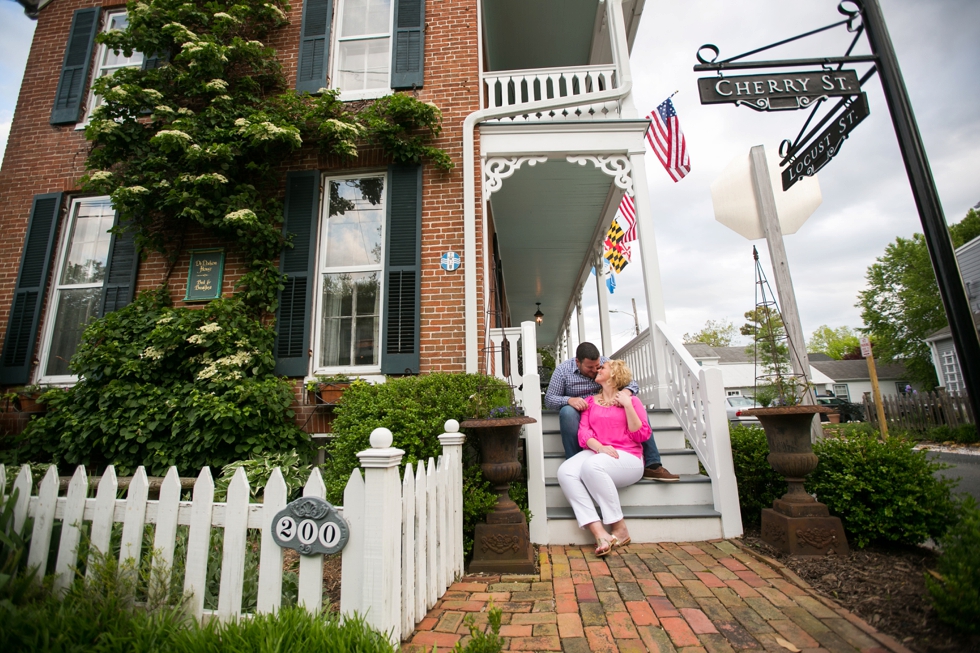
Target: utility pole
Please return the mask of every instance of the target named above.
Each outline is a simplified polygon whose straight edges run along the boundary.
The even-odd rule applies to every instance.
[[[631,298],[632,304],[633,314],[635,326],[635,336],[639,337],[640,333],[640,329],[638,320],[638,316],[635,298]]]
[[[877,67],[916,205],[947,317],[974,415],[980,417],[980,342],[954,252],[935,183],[906,88],[878,0],[860,0],[864,25],[872,52],[877,58]]]

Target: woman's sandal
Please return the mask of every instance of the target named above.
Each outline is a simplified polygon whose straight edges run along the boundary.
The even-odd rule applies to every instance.
[[[612,537],[616,541],[613,545],[614,548],[619,548],[628,546],[631,542],[631,537],[627,536],[625,540],[620,541],[614,536]]]
[[[609,555],[618,542],[614,536],[612,539],[601,538],[597,541],[597,545],[595,551],[595,556],[601,558]]]

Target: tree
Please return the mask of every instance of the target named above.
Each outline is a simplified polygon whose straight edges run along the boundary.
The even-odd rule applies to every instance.
[[[705,327],[701,330],[693,334],[685,333],[683,337],[684,344],[702,343],[714,347],[731,347],[737,334],[736,328],[730,320],[707,320]]]
[[[765,306],[758,306],[745,314],[745,318],[750,321],[740,328],[740,334],[752,338],[754,344],[746,348],[747,353],[757,356],[758,361],[768,373],[775,375],[788,375],[791,366],[785,328],[781,316],[775,307]]]
[[[970,209],[962,221],[949,227],[952,242],[954,247],[957,248],[969,242],[980,235],[980,213],[973,209]]]
[[[813,332],[807,347],[808,353],[823,353],[836,360],[849,360],[856,350],[860,356],[860,344],[858,334],[848,326],[842,326],[835,329],[823,324]]]
[[[868,288],[860,292],[857,306],[862,309],[861,316],[869,332],[875,336],[875,355],[879,360],[904,363],[911,379],[928,388],[935,387],[937,380],[925,337],[948,324],[923,234],[914,234],[911,239],[899,238],[887,246],[884,255],[868,268],[867,275]]]

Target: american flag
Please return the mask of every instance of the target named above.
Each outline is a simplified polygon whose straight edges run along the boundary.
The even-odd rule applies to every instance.
[[[625,234],[621,241],[624,243],[631,242],[637,239],[635,205],[633,197],[628,194],[624,196],[618,209],[618,221],[621,227],[625,227]]]
[[[680,126],[672,101],[669,98],[647,117],[653,121],[651,127],[647,132],[647,138],[655,153],[675,183],[683,178],[691,169],[686,146],[686,141]]]

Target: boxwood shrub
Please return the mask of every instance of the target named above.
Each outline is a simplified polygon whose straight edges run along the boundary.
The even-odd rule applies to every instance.
[[[326,449],[327,460],[324,472],[328,501],[338,504],[343,503],[343,492],[352,472],[359,464],[356,454],[370,447],[369,437],[372,431],[380,427],[388,428],[393,434],[393,446],[405,451],[400,469],[403,474],[406,464],[426,463],[430,457],[438,458],[442,448],[437,436],[443,434],[445,421],[452,418],[462,421],[470,415],[474,403],[471,399],[476,392],[489,394],[509,391],[503,382],[484,375],[434,373],[425,375],[389,379],[383,384],[356,382],[346,391],[335,410],[335,417],[332,427],[334,437]],[[464,450],[464,548],[468,556],[471,551],[473,530],[476,523],[482,521],[495,503],[496,495],[480,471],[478,452],[469,437]],[[526,493],[520,493],[519,489],[513,493],[514,500],[526,510]]]
[[[806,489],[827,505],[832,514],[840,517],[853,547],[862,548],[872,543],[915,544],[943,535],[956,518],[956,507],[950,495],[955,481],[937,478],[933,473],[943,468],[943,464],[930,461],[925,452],[913,450],[913,443],[899,438],[878,439],[877,434],[854,430],[845,436],[825,438],[814,445],[814,452],[821,458],[817,468],[807,478]],[[786,492],[786,483],[771,469],[766,459],[768,448],[763,429],[756,427],[731,426],[733,456],[743,520],[747,524],[758,524],[762,508],[771,507],[773,500]]]
[[[977,554],[980,549],[980,512],[974,499],[968,496],[963,502],[958,521],[941,540],[942,552],[938,565],[939,579],[926,574],[925,580],[940,619],[967,633],[980,633],[980,558]]]

